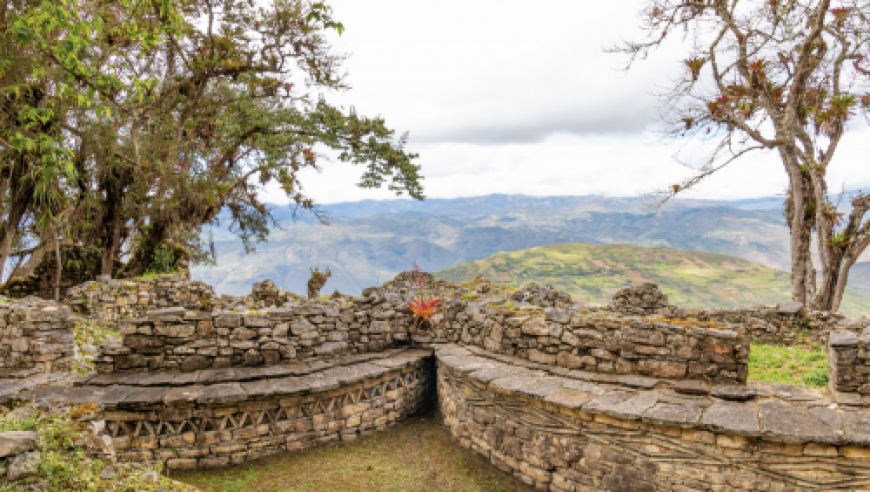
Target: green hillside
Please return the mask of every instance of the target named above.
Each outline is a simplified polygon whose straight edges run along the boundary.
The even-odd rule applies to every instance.
[[[734,257],[718,254],[667,248],[649,248],[624,244],[599,245],[580,243],[568,243],[495,254],[483,260],[468,262],[435,273],[437,277],[454,282],[465,282],[481,272],[496,282],[518,287],[531,282],[552,285],[592,304],[606,304],[617,290],[629,284],[650,281],[656,282],[669,297],[671,303],[682,307],[701,308],[710,307],[727,308],[788,302],[790,295],[789,274]],[[848,289],[842,308],[843,312],[851,316],[870,315],[870,294]]]
[[[856,263],[850,270],[848,283],[849,287],[863,292],[870,293],[870,262],[864,262],[860,263]]]

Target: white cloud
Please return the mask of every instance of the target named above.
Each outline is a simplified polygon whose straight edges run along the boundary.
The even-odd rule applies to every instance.
[[[617,70],[625,60],[620,55],[604,53],[603,48],[637,35],[639,0],[610,2],[482,0],[415,2],[393,0],[333,0],[336,18],[346,26],[345,34],[334,41],[337,49],[352,53],[347,65],[351,92],[328,97],[355,106],[361,114],[382,114],[392,128],[411,133],[410,150],[419,152],[428,197],[450,197],[505,193],[540,195],[603,194],[613,196],[631,196],[675,183],[688,173],[672,159],[679,146],[662,144],[642,129],[654,126],[657,102],[650,94],[656,83],[666,84],[669,70],[680,69],[681,47],[675,42],[627,73]],[[697,188],[691,196],[717,199],[767,196],[782,193],[787,183],[777,154],[767,153],[744,158]],[[323,174],[307,173],[304,183],[307,191],[321,203],[390,198],[395,195],[385,190],[363,190],[354,186],[362,170],[338,163],[326,163]],[[870,187],[870,171],[865,163],[870,145],[870,132],[865,127],[847,135],[830,170],[831,189]],[[270,201],[284,202],[277,190],[270,190]]]

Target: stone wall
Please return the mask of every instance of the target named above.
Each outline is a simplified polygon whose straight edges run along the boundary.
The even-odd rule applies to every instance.
[[[829,409],[831,401],[815,390],[771,383],[754,385],[750,388],[721,385],[704,391],[657,384],[639,388],[614,383],[602,384],[551,375],[473,355],[458,346],[442,346],[437,350],[439,403],[445,423],[460,444],[478,452],[502,470],[541,490],[561,491],[748,490],[867,490],[870,486],[870,413]]]
[[[64,302],[77,314],[96,320],[105,326],[117,326],[120,321],[144,317],[148,311],[170,307],[182,307],[193,310],[210,310],[217,306],[221,305],[222,299],[216,295],[210,286],[202,282],[189,280],[185,273],[130,280],[120,280],[103,278],[93,281],[89,281],[70,289]]]
[[[31,300],[0,302],[0,369],[4,375],[11,375],[22,370],[34,370],[43,373],[72,370],[75,354],[75,324],[69,308],[50,301]]]
[[[767,344],[786,346],[809,343],[826,343],[828,335],[833,330],[847,329],[857,332],[861,332],[870,325],[870,319],[850,319],[839,313],[804,310],[800,304],[791,303],[776,307],[763,307],[736,309],[706,310],[676,310],[677,317],[690,317],[728,323],[740,323],[745,326],[753,341],[760,341]]]
[[[515,356],[535,362],[602,373],[649,375],[659,377],[701,379],[720,382],[744,383],[747,377],[750,340],[738,325],[696,320],[666,320],[660,317],[624,317],[610,313],[554,308],[514,309],[494,306],[487,301],[469,302],[455,300],[445,303],[443,313],[428,330],[417,332],[413,340],[420,342],[440,340],[481,347],[493,352]]]
[[[832,390],[839,393],[855,393],[854,398],[869,398],[866,403],[870,404],[870,335],[861,335],[849,330],[831,331],[828,343],[829,367],[829,385]],[[839,395],[842,400],[847,395]]]
[[[124,339],[100,346],[100,354],[94,361],[97,370],[102,373],[136,370],[176,370],[189,371],[213,367],[217,368],[239,365],[254,366],[271,365],[317,357],[376,352],[396,346],[400,340],[407,340],[411,318],[407,311],[398,313],[390,303],[354,303],[339,299],[335,301],[300,302],[285,308],[246,313],[189,311],[183,308],[172,308],[150,311],[145,318],[122,321],[120,329]]]
[[[49,400],[58,404],[95,403],[100,409],[100,427],[121,461],[163,462],[171,469],[192,469],[235,465],[283,452],[303,450],[340,441],[350,441],[387,428],[417,411],[430,397],[434,369],[431,364],[431,351],[395,350],[337,361],[332,366],[300,364],[278,370],[234,368],[187,373],[157,372],[147,374],[103,375],[81,381],[82,386],[73,388],[37,388],[20,393],[18,399],[27,401]]]

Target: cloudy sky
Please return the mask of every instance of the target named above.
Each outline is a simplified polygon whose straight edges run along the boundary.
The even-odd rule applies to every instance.
[[[682,144],[663,142],[649,130],[655,126],[658,102],[651,94],[657,84],[664,85],[685,56],[685,48],[676,41],[627,73],[620,69],[626,59],[603,51],[623,39],[637,37],[639,0],[592,1],[542,0],[531,2],[508,0],[443,0],[435,3],[392,0],[332,0],[335,15],[346,27],[344,35],[335,39],[336,48],[351,55],[346,66],[351,91],[328,98],[355,106],[360,114],[381,114],[398,133],[410,131],[410,150],[419,153],[427,196],[443,198],[504,193],[535,195],[583,195],[634,196],[678,181],[689,172],[673,160]],[[787,183],[778,155],[769,153],[746,157],[692,192],[692,196],[720,199],[781,195]],[[305,175],[304,187],[320,204],[394,197],[389,191],[362,190],[354,186],[362,170],[340,163],[325,163],[323,173]],[[870,187],[870,166],[866,165],[870,142],[870,131],[861,123],[846,137],[830,170],[830,189]],[[271,193],[272,201],[282,202],[280,193]]]

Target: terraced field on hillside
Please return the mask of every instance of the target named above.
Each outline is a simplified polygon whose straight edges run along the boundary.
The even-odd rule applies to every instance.
[[[669,297],[671,303],[679,306],[696,308],[713,307],[727,308],[788,302],[790,298],[789,274],[739,258],[718,254],[667,248],[649,248],[622,244],[600,245],[580,243],[568,243],[495,254],[483,260],[468,262],[435,273],[437,277],[454,282],[466,281],[481,273],[497,282],[519,287],[527,283],[549,284],[591,304],[606,304],[617,290],[632,283],[656,282]],[[841,311],[851,316],[870,315],[870,294],[848,289]]]

